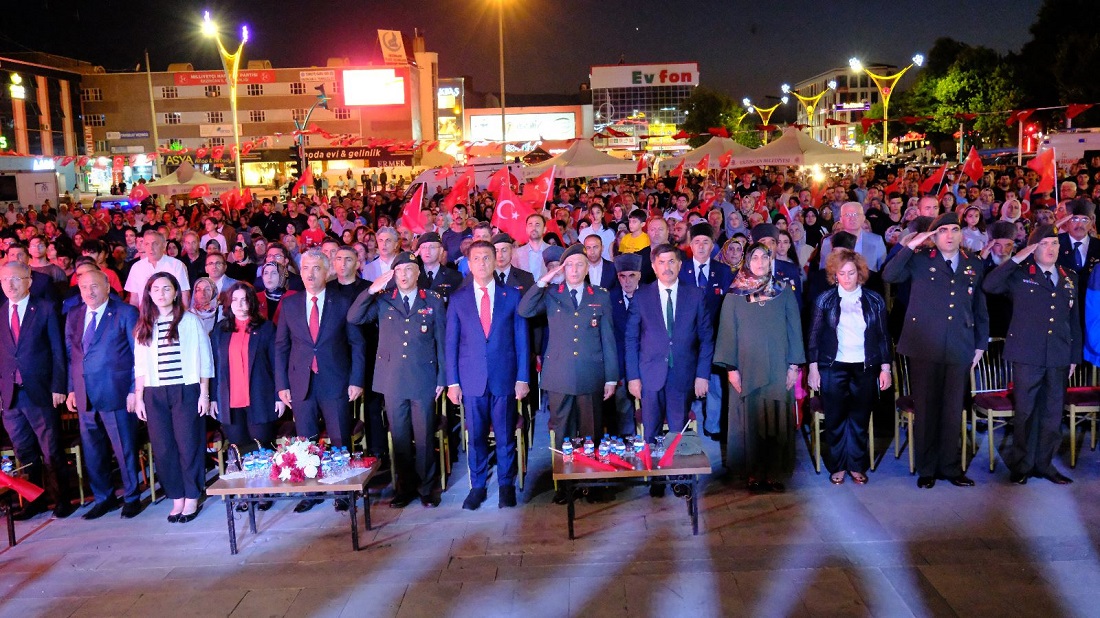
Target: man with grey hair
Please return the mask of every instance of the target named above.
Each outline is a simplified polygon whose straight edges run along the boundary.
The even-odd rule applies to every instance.
[[[869,268],[876,272],[880,270],[885,260],[887,252],[883,238],[875,233],[864,231],[863,226],[865,217],[862,205],[857,202],[846,202],[840,206],[840,215],[842,230],[856,237],[855,251],[865,259]],[[824,269],[826,259],[832,250],[830,237],[826,237],[821,241],[820,260],[820,268]]]
[[[182,297],[182,302],[185,307],[189,305],[190,295],[190,282],[187,269],[181,261],[165,254],[166,241],[163,235],[153,230],[147,230],[143,236],[146,255],[132,265],[124,287],[125,291],[130,294],[129,303],[139,308],[146,283],[156,273],[164,272],[173,275],[178,281]]]
[[[376,237],[379,254],[377,258],[369,263],[364,268],[364,278],[369,281],[375,281],[383,274],[391,270],[393,261],[398,252],[398,244],[399,236],[397,231],[393,227],[385,226],[379,228],[376,233]]]

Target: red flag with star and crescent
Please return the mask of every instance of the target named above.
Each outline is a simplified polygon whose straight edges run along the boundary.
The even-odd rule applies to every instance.
[[[426,231],[427,218],[422,209],[424,194],[424,184],[421,184],[406,203],[398,222],[405,227],[416,234],[422,234]]]
[[[518,197],[508,184],[504,182],[497,194],[497,202],[491,224],[514,238],[524,238],[526,234],[526,218],[534,212],[531,206]]]
[[[204,183],[194,186],[189,193],[189,198],[204,198],[210,196],[211,192],[209,184]]]
[[[543,206],[553,198],[553,190],[556,171],[556,166],[551,166],[551,168],[541,174],[532,182],[525,185],[523,191],[523,196],[524,200],[541,210]]]
[[[313,182],[312,174],[310,166],[306,166],[300,178],[294,184],[291,191],[291,195],[299,195],[302,189],[312,184]]]
[[[1054,148],[1052,148],[1044,151],[1027,163],[1028,168],[1040,174],[1040,180],[1033,193],[1048,193],[1054,190],[1056,179],[1056,173]]]
[[[709,171],[710,159],[710,155],[706,154],[700,160],[695,167],[698,170],[705,173]]]
[[[731,149],[722,154],[719,158],[719,167],[722,169],[727,169],[731,165],[733,156],[733,150]]]
[[[497,193],[503,185],[510,185],[510,179],[511,175],[507,166],[504,166],[492,174],[488,182],[487,190],[492,193]]]
[[[130,201],[139,203],[151,196],[151,194],[144,184],[135,184],[129,195]]]
[[[984,167],[976,149],[973,145],[963,165],[962,172],[967,175],[970,179],[976,182],[980,180],[984,174]]]

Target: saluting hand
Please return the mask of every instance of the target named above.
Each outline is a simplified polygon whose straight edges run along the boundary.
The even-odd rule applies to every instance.
[[[539,282],[548,285],[556,276],[564,271],[565,265],[562,263],[553,269],[549,270],[541,277],[540,276]]]
[[[914,251],[934,236],[937,233],[934,231],[926,231],[915,235],[910,239],[906,246],[910,249]]]
[[[391,270],[384,273],[377,278],[368,289],[368,292],[373,295],[378,293],[385,289],[388,284],[392,279],[395,271]]]
[[[1034,253],[1038,247],[1038,243],[1033,243],[1035,244],[1030,244],[1020,250],[1015,254],[1013,259],[1016,261],[1021,261],[1025,259]]]

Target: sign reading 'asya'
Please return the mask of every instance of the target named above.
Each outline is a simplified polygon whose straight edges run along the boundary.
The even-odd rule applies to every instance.
[[[591,67],[590,81],[592,89],[639,87],[675,86],[693,86],[699,83],[698,63],[684,63],[645,65],[611,65]]]

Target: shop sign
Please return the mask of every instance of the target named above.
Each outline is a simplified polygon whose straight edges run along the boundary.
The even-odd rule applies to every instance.
[[[336,80],[335,71],[330,69],[331,70],[305,70],[299,72],[299,80],[302,82],[312,83],[317,82],[332,82]]]
[[[207,85],[223,85],[227,84],[225,71],[193,71],[189,72],[179,72],[173,73],[174,84],[178,86]],[[238,72],[237,84],[267,84],[276,82],[275,70],[269,69],[261,70],[243,70]]]
[[[682,63],[642,65],[612,65],[591,67],[590,81],[592,89],[669,86],[699,85],[699,71],[697,62]]]
[[[305,153],[307,161],[365,160],[368,167],[393,167],[410,166],[412,162],[412,152],[398,153],[385,148],[369,147],[332,147],[330,148],[307,148]]]

